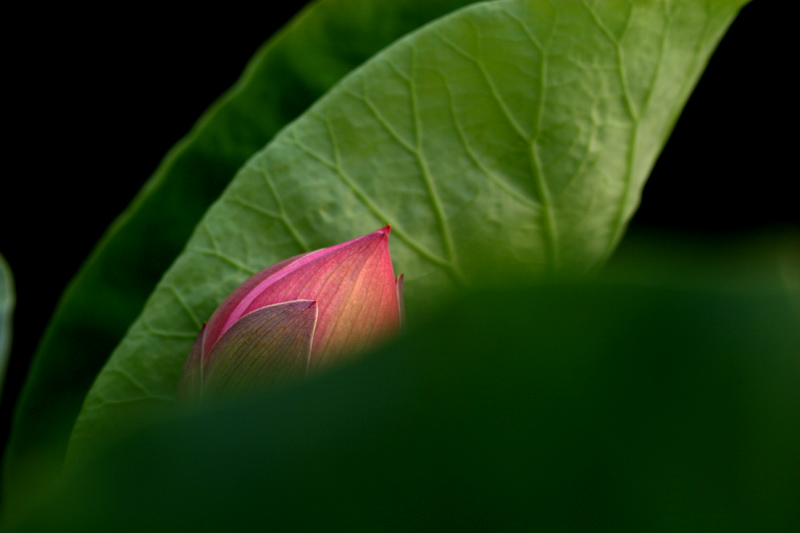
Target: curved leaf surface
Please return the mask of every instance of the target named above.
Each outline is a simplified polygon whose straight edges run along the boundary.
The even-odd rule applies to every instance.
[[[341,242],[386,224],[393,225],[392,253],[399,273],[404,271],[408,316],[445,299],[461,284],[471,284],[500,271],[554,272],[588,269],[601,263],[614,248],[638,202],[641,187],[708,57],[743,1],[667,2],[553,2],[506,0],[474,6],[445,17],[399,41],[345,79],[248,162],[203,219],[180,257],[166,274],[146,306],[91,388],[69,444],[76,457],[125,427],[147,410],[172,405],[180,368],[201,325],[228,292],[254,272],[291,255]]]
[[[69,434],[92,381],[141,309],[161,276],[181,250],[208,206],[216,199],[238,169],[282,127],[297,116],[341,78],[386,45],[427,22],[471,2],[464,0],[408,0],[401,2],[365,2],[358,0],[326,0],[315,2],[255,55],[239,82],[201,118],[191,133],[170,152],[136,199],[109,230],[63,296],[31,366],[31,370],[16,410],[12,435],[4,459],[5,501],[22,496],[40,475],[59,471]]]

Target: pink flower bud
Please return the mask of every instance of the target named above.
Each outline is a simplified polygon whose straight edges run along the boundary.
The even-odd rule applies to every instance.
[[[277,381],[289,376],[303,375],[346,354],[357,353],[395,334],[403,321],[402,275],[395,280],[388,244],[389,226],[364,236],[335,246],[302,254],[278,263],[252,276],[226,298],[203,327],[185,363],[179,384],[179,394],[185,397],[198,398],[207,393],[216,394],[248,389]]]

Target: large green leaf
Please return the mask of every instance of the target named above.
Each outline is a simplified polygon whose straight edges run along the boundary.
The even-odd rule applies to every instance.
[[[0,253],[0,393],[2,389],[8,362],[8,355],[10,350],[12,333],[12,317],[15,305],[15,297],[14,282],[11,270],[4,257]]]
[[[135,421],[143,413],[172,405],[179,369],[201,324],[229,291],[252,273],[290,255],[353,238],[388,223],[393,226],[392,252],[399,271],[406,273],[406,296],[410,317],[449,296],[457,286],[505,271],[551,272],[588,269],[602,262],[613,250],[637,204],[640,190],[682,107],[712,51],[743,1],[667,2],[556,2],[509,0],[477,5],[441,19],[396,43],[349,76],[249,161],[201,222],[184,251],[166,275],[90,390],[72,435],[71,448],[76,457]]]
[[[51,502],[16,531],[384,531],[792,531],[797,519],[797,451],[800,446],[800,386],[800,319],[760,256],[733,270],[730,260],[710,266],[698,260],[701,274],[686,268],[681,283],[703,288],[691,290],[640,269],[637,275],[648,282],[530,287],[478,294],[454,302],[442,316],[386,348],[345,369],[271,396],[153,427],[107,453],[68,482]],[[658,265],[665,272],[686,264],[684,251],[678,262]],[[726,290],[706,280],[725,278]]]
[[[333,84],[380,49],[419,26],[469,2],[465,0],[405,0],[401,2],[373,2],[358,0],[324,0],[315,3],[257,52],[240,81],[203,116],[190,134],[168,155],[132,205],[113,225],[66,291],[36,355],[16,411],[12,436],[4,460],[5,501],[9,506],[39,485],[38,480],[60,470],[68,437],[90,385],[163,274],[180,251],[205,210],[216,199],[238,169],[282,127],[296,117]]]

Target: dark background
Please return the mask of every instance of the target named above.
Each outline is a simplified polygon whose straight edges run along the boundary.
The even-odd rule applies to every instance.
[[[232,4],[221,4],[218,10],[167,15],[150,11],[114,13],[58,8],[9,16],[6,22],[16,36],[6,54],[7,92],[4,124],[12,142],[6,148],[0,200],[0,250],[14,271],[18,299],[12,353],[0,408],[0,436],[7,430],[11,412],[34,350],[60,295],[109,224],[124,209],[167,152],[188,131],[202,112],[234,82],[258,46],[302,5],[293,9],[283,6],[281,11],[244,12]],[[757,0],[745,8],[724,38],[685,109],[645,189],[641,207],[631,225],[631,235],[662,232],[729,240],[783,228],[800,228],[796,197],[789,184],[797,179],[790,137],[784,130],[796,91],[789,95],[788,47],[783,46],[784,35],[776,26],[774,4]]]

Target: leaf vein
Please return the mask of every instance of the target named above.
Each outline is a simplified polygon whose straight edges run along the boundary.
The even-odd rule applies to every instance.
[[[191,252],[216,258],[250,275],[256,273],[256,270],[234,258],[218,250],[208,249],[194,246],[186,249]]]
[[[187,304],[178,290],[174,286],[170,285],[166,285],[165,287],[170,292],[181,307],[194,324],[198,331],[202,326],[202,322],[198,318],[191,307]]]
[[[278,207],[280,215],[279,219],[280,219],[284,227],[294,241],[303,252],[308,252],[310,248],[289,219],[282,200],[272,180],[269,170],[265,167],[261,165],[260,170],[262,175]]]
[[[396,235],[420,255],[435,264],[448,269],[453,268],[448,262],[429,251],[408,234],[374,203],[345,171],[341,166],[329,161],[324,157],[304,145],[292,129],[293,142],[299,149],[332,171],[373,214],[376,218],[384,224],[391,225]],[[335,137],[331,142],[335,144]]]
[[[451,49],[475,65],[486,83],[493,97],[506,120],[519,137],[525,141],[526,143],[530,141],[530,136],[521,126],[513,116],[488,73],[482,62],[471,54],[462,49],[443,34],[440,31],[435,34]]]
[[[637,121],[639,117],[639,113],[634,102],[627,78],[627,73],[624,64],[624,59],[620,39],[616,38],[594,9],[584,0],[582,4],[588,11],[600,30],[614,47],[616,58],[616,70],[620,81],[620,85],[626,110],[632,120]],[[626,33],[632,17],[632,13],[633,7],[628,11],[628,15],[622,36]]]
[[[366,86],[363,87],[364,93],[363,95],[357,93],[351,89],[347,88],[345,90],[352,96],[365,104],[370,111],[376,118],[383,128],[404,148],[411,153],[415,153],[415,148],[399,134],[391,124],[369,98],[366,92]]]
[[[408,81],[412,115],[414,119],[414,125],[416,145],[415,156],[442,235],[442,239],[448,262],[452,265],[457,266],[456,253],[451,231],[446,217],[442,203],[426,160],[423,153],[422,126],[418,105],[418,97],[413,79],[416,66],[416,48],[411,47],[411,79]]]
[[[488,179],[504,191],[510,196],[521,203],[530,207],[540,207],[537,202],[526,197],[522,192],[518,191],[510,184],[498,176],[488,168],[475,151],[468,139],[462,125],[455,108],[455,97],[450,86],[449,81],[444,75],[441,75],[448,95],[450,113],[458,136],[468,155],[473,162],[484,174]]]
[[[136,379],[127,372],[120,368],[109,368],[109,373],[113,374],[117,374],[121,376],[143,394],[143,397],[147,397],[151,396],[150,391]]]
[[[549,258],[548,264],[553,271],[558,270],[559,257],[556,220],[551,195],[545,174],[538,151],[538,140],[541,134],[545,99],[547,92],[547,53],[555,31],[555,22],[549,35],[547,44],[542,52],[539,64],[539,76],[538,97],[534,120],[534,133],[529,145],[532,171],[541,203],[541,213],[542,225],[545,231],[546,252]]]

